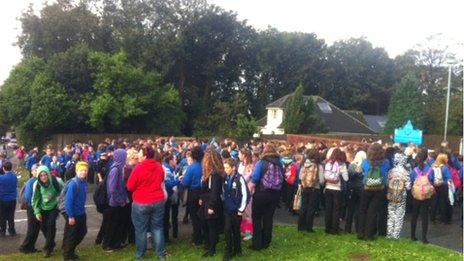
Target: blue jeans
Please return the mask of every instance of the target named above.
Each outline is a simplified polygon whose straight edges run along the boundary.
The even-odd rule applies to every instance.
[[[164,207],[165,201],[157,203],[151,204],[138,204],[134,202],[132,205],[132,220],[135,230],[136,252],[136,258],[143,258],[144,255],[147,248],[147,232],[151,232],[154,239],[153,248],[157,253],[160,258],[164,258],[166,255],[165,242],[163,229],[164,213]]]

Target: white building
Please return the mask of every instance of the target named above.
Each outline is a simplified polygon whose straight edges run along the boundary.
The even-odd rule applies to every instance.
[[[336,134],[352,133],[367,134],[374,134],[379,132],[370,127],[362,112],[352,111],[343,111],[331,103],[319,96],[304,96],[304,100],[313,99],[315,106],[316,112],[326,128],[327,128],[329,133]],[[271,103],[266,106],[267,112],[267,116],[257,121],[260,128],[260,133],[266,135],[281,135],[285,133],[284,131],[283,124],[285,113],[286,104],[289,99],[290,94],[282,97]]]

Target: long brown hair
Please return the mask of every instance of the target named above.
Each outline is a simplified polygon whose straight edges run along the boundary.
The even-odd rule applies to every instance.
[[[210,176],[210,175],[214,173],[218,174],[221,176],[225,175],[224,174],[224,168],[222,160],[220,154],[216,151],[210,148],[206,150],[204,154],[202,164],[203,162],[203,172],[202,181],[207,181]]]
[[[371,164],[376,165],[380,165],[383,161],[385,156],[384,155],[384,151],[381,145],[377,143],[373,143],[368,149],[367,153],[367,157]]]

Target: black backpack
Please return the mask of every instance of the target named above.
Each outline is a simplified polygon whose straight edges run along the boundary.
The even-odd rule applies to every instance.
[[[107,188],[107,181],[108,173],[104,178],[102,182],[98,184],[94,192],[93,199],[96,206],[97,210],[99,213],[103,213],[105,209],[109,208],[109,202]]]

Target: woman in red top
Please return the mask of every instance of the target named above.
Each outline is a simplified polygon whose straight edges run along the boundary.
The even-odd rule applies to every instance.
[[[136,259],[143,258],[147,245],[147,239],[146,235],[149,227],[154,238],[154,244],[153,248],[157,251],[158,255],[161,259],[165,259],[166,253],[163,229],[164,205],[166,200],[166,196],[164,188],[164,171],[160,163],[155,160],[155,150],[150,146],[144,146],[139,153],[141,162],[134,169],[127,182],[127,187],[128,191],[132,192],[132,221],[135,229],[136,251]]]

